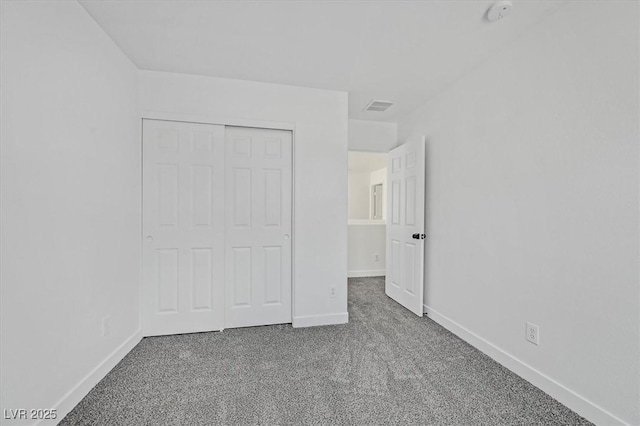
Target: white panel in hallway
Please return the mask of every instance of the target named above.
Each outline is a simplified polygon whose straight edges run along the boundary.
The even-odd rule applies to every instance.
[[[224,328],[224,204],[224,126],[166,121],[143,120],[143,326],[145,335],[156,335],[219,330]]]
[[[226,234],[225,241],[226,263],[226,327],[238,327],[292,322],[291,295],[292,165],[292,133],[288,131],[226,127]]]
[[[424,234],[425,220],[424,216],[425,188],[425,143],[423,139],[408,142],[390,151],[388,158],[388,180],[391,191],[387,217],[391,219],[387,225],[387,266],[392,273],[386,275],[385,290],[387,295],[419,316],[423,315],[424,269]]]

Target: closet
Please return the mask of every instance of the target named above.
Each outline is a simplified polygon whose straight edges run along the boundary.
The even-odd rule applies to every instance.
[[[143,222],[142,226],[143,276],[143,331],[146,336],[221,330],[225,328],[285,323],[291,322],[292,252],[292,131],[144,119],[143,125],[142,157],[143,161]]]

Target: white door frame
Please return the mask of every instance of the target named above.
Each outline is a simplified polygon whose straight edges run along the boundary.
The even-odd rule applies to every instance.
[[[291,237],[291,315],[292,321],[296,317],[295,296],[296,285],[295,264],[296,228],[295,223],[295,204],[296,168],[295,153],[296,145],[295,141],[296,135],[296,128],[295,123],[265,121],[245,119],[237,119],[225,117],[155,111],[149,110],[140,111],[140,128],[142,133],[142,120],[146,119],[150,120],[173,121],[217,125],[242,127],[283,130],[292,132],[292,148],[291,159],[292,165],[291,196],[291,218],[292,222]],[[143,266],[141,261],[140,268],[139,305],[140,303],[139,316],[140,326],[145,337],[142,314],[144,292],[143,294],[142,275],[142,270]],[[143,139],[141,133],[140,138],[141,157],[140,155],[141,166],[140,181],[141,185],[140,200],[141,212],[143,207],[143,176],[142,172],[143,160],[142,155]],[[142,253],[144,238],[141,218],[140,249]]]

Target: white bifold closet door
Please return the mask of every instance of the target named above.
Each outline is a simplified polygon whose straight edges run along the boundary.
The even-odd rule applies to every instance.
[[[292,133],[289,131],[226,127],[226,234],[225,238],[226,264],[226,327],[237,327],[283,323],[289,323],[292,319],[291,299],[292,195]]]
[[[154,120],[143,120],[143,331],[146,336],[219,330],[226,328],[291,322],[292,135],[290,131],[228,127],[216,125]]]

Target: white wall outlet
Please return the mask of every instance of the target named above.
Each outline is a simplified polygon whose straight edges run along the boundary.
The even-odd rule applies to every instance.
[[[536,345],[539,345],[539,328],[537,325],[527,322],[526,325],[526,340]]]
[[[335,299],[336,297],[336,288],[334,287],[330,287],[330,290],[329,295],[331,299]]]
[[[111,334],[111,321],[110,316],[106,316],[102,318],[102,336],[105,337]]]
[[[378,262],[380,260],[380,256],[379,254],[375,254],[374,257],[375,262]]]

